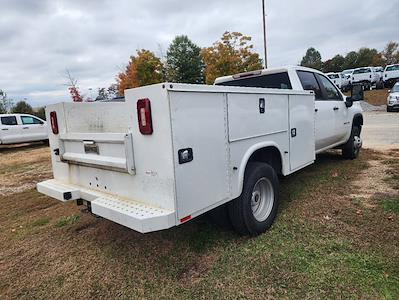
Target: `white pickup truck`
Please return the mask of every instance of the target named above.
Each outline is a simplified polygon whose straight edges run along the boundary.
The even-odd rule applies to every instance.
[[[50,142],[54,179],[37,184],[38,191],[63,202],[76,201],[78,205],[86,205],[90,212],[143,233],[165,229],[182,224],[206,212],[217,208],[225,214],[235,229],[242,234],[258,235],[268,229],[276,217],[278,204],[278,175],[288,175],[313,163],[318,152],[333,148],[341,148],[345,158],[353,159],[357,157],[362,144],[360,134],[363,123],[362,111],[358,102],[362,96],[363,90],[355,87],[351,97],[345,97],[327,77],[318,71],[301,67],[289,67],[280,69],[264,70],[216,79],[215,86],[166,83],[125,90],[126,102],[92,103],[63,103],[47,106],[47,117],[51,121]]]
[[[331,73],[326,73],[327,77],[329,77],[332,82],[340,89],[344,92],[350,90],[350,83],[348,78],[342,73],[338,73],[330,72]]]
[[[366,89],[371,89],[372,85],[377,87],[381,81],[381,78],[379,73],[375,71],[375,67],[364,67],[360,68],[357,68],[353,70],[351,82],[353,84],[362,84],[365,88]]]
[[[48,134],[47,123],[39,118],[31,115],[23,114],[0,114],[0,144],[13,144],[48,140]]]
[[[399,64],[392,64],[394,65],[389,65],[385,67],[385,69],[383,73],[383,78],[384,84],[388,87],[393,87],[397,81],[398,83],[399,81]]]

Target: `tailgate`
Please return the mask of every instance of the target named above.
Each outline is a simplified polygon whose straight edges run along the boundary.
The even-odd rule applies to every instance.
[[[133,124],[132,115],[127,112],[128,103],[64,103],[63,112],[64,125],[59,135],[59,156],[61,161],[66,163],[122,172],[134,174],[135,170],[133,154],[133,136],[131,132],[131,124]]]
[[[66,133],[60,135],[59,148],[59,153],[61,161],[73,164],[86,166],[134,174],[133,143],[132,133]]]

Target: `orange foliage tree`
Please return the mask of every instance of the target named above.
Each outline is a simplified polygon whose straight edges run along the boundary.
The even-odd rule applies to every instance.
[[[124,90],[131,88],[153,84],[162,82],[164,79],[164,67],[160,59],[151,51],[142,49],[143,50],[137,50],[136,56],[131,56],[128,64],[124,72],[119,73],[117,79],[118,90],[120,95],[124,95]]]
[[[202,49],[202,54],[204,62],[206,66],[205,70],[206,84],[212,84],[217,77],[255,70],[262,69],[262,60],[259,55],[253,51],[253,46],[250,42],[252,38],[244,35],[238,32],[225,32],[220,41],[215,42],[212,47]]]

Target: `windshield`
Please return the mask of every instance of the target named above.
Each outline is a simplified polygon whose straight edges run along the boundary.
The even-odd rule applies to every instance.
[[[394,85],[391,91],[392,92],[394,93],[399,92],[399,85],[395,84],[397,85]]]
[[[386,69],[386,71],[398,71],[399,69],[399,65],[394,65],[392,66],[388,66]]]

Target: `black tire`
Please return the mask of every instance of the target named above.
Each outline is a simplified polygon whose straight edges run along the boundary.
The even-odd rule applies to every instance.
[[[359,137],[360,139],[360,133],[361,131],[359,126],[354,125],[352,128],[351,134],[348,141],[346,143],[342,148],[342,154],[344,158],[349,159],[355,159],[359,156],[360,150],[360,148],[355,145],[355,137]]]
[[[268,164],[256,162],[252,162],[248,164],[245,174],[243,189],[241,196],[229,203],[228,207],[230,219],[234,229],[241,235],[248,235],[255,236],[265,232],[273,223],[276,217],[278,209],[278,186],[279,184],[277,175],[274,169]],[[255,216],[251,205],[255,186],[258,182],[266,182],[269,189],[268,194],[272,188],[272,196],[268,197],[271,201],[268,206],[270,212],[266,214],[264,220],[257,220]]]
[[[388,105],[387,108],[387,112],[392,112],[392,110]]]

